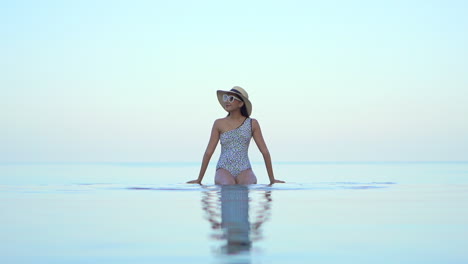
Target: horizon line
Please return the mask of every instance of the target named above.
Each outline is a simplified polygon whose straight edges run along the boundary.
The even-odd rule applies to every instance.
[[[122,166],[140,167],[145,166],[172,166],[176,165],[181,166],[187,166],[200,165],[202,161],[37,161],[39,162],[31,161],[5,162],[0,162],[0,166],[23,165],[99,165]],[[410,160],[408,161],[386,160],[380,161],[280,161],[272,162],[273,164],[284,165],[341,165],[366,164],[370,165],[385,164],[463,164],[468,163],[468,160]],[[264,161],[251,161],[252,164],[264,164]],[[209,166],[214,165],[211,161]]]

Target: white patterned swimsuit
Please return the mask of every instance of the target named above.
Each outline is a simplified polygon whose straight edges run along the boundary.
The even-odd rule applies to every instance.
[[[231,173],[236,178],[242,171],[252,168],[248,156],[248,149],[250,141],[252,137],[251,124],[250,118],[246,118],[246,119],[241,126],[235,129],[225,132],[220,135],[221,149],[221,154],[219,160],[217,164],[216,169],[217,170],[221,168],[225,169]]]

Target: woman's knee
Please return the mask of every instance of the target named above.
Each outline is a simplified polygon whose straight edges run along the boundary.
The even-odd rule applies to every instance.
[[[236,184],[236,182],[233,176],[228,172],[222,169],[220,169],[216,171],[215,180],[215,184],[222,185],[231,185]]]
[[[257,182],[256,176],[255,175],[252,170],[248,170],[241,173],[236,179],[236,183],[239,184],[245,185],[252,184],[256,184]]]
[[[236,184],[235,180],[233,179],[231,179],[227,177],[222,177],[221,179],[217,179],[215,180],[215,184],[220,185],[232,185]]]
[[[250,178],[238,178],[236,181],[237,184],[244,185],[256,184],[257,183],[256,178],[252,178],[248,177]]]

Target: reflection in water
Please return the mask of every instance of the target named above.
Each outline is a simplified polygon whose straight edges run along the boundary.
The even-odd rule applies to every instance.
[[[248,186],[240,185],[232,185],[228,186],[220,186],[216,189],[207,191],[203,193],[202,204],[204,210],[213,230],[213,238],[224,242],[220,249],[220,253],[224,255],[230,255],[249,254],[252,247],[252,242],[256,241],[262,238],[261,231],[262,224],[269,219],[271,203],[271,191],[259,190],[249,190]]]

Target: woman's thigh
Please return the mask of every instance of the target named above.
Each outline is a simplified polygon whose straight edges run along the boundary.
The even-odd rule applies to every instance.
[[[255,184],[257,183],[257,179],[252,169],[248,169],[243,171],[236,177],[236,183],[239,184],[247,185],[248,184]]]
[[[221,169],[216,170],[215,177],[215,184],[222,185],[231,185],[236,184],[235,178],[234,178],[230,172],[224,169],[220,168]]]

